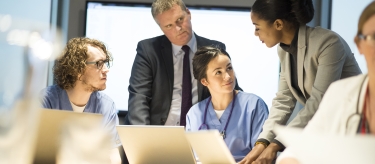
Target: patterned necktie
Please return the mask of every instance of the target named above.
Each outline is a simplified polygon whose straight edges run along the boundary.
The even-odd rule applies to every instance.
[[[192,86],[190,69],[189,52],[189,46],[185,45],[182,48],[182,49],[185,53],[183,60],[183,73],[182,92],[181,112],[180,119],[180,124],[181,126],[185,126],[186,124],[186,115],[192,105]]]

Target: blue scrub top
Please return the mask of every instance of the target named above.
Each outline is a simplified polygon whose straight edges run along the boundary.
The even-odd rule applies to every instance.
[[[117,147],[121,145],[121,141],[120,140],[115,126],[120,124],[118,119],[117,112],[114,101],[110,97],[105,94],[101,92],[96,91],[91,94],[88,102],[85,107],[84,112],[91,113],[95,113],[102,114],[103,118],[104,128],[110,131],[110,135],[112,136],[112,141],[113,147]],[[43,96],[42,101],[42,105],[44,108],[62,110],[73,111],[70,101],[67,94],[65,90],[61,88],[57,85],[53,85],[46,88],[42,91]]]
[[[230,118],[226,132],[226,137],[224,140],[229,149],[233,156],[236,162],[241,161],[252,149],[258,137],[262,130],[262,127],[269,114],[267,106],[263,100],[259,97],[253,94],[239,91],[236,96],[237,96],[235,102],[231,118]],[[203,124],[205,110],[206,104],[209,98],[208,98],[191,107],[186,117],[186,131],[198,131],[200,126]],[[209,103],[206,119],[206,123],[210,130],[216,129],[220,132],[224,130],[225,125],[228,120],[233,101],[232,101],[225,110],[223,114],[220,119],[218,119],[211,103]]]

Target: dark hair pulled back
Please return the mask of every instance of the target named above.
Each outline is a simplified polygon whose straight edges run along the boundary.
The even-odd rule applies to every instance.
[[[192,62],[193,68],[193,72],[194,78],[198,80],[199,82],[202,78],[203,79],[207,78],[207,71],[209,62],[211,61],[219,55],[225,55],[229,57],[230,60],[229,54],[225,51],[226,50],[220,48],[217,46],[204,46],[199,48],[198,48],[193,59],[193,64]]]
[[[296,26],[306,24],[312,20],[314,16],[314,7],[312,1],[313,0],[256,0],[251,9],[251,12],[255,14],[261,19],[265,20],[271,23],[273,23],[276,19],[280,19],[286,21],[295,25]]]

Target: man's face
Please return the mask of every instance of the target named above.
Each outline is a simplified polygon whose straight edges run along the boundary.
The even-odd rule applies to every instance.
[[[100,70],[99,67],[98,69],[97,64],[87,64],[84,74],[79,78],[82,82],[85,90],[90,91],[100,91],[106,89],[107,74],[109,70],[105,63]],[[87,62],[91,62],[104,61],[106,60],[106,56],[104,52],[99,48],[88,45],[87,48],[88,53],[87,51],[88,57]]]
[[[189,42],[192,37],[192,33],[191,14],[190,12],[187,8],[184,12],[181,8],[181,7],[175,4],[172,8],[160,14],[155,17],[155,21],[156,21],[163,32],[172,44],[181,45],[179,46],[185,45]]]

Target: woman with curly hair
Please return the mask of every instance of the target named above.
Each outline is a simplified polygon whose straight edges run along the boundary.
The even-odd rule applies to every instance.
[[[57,84],[50,86],[43,90],[44,96],[43,94],[42,104],[44,108],[59,110],[64,110],[78,112],[98,113],[103,115],[104,122],[112,136],[113,149],[112,149],[110,158],[112,163],[121,163],[118,147],[122,145],[116,130],[116,126],[119,122],[114,102],[110,97],[99,91],[104,90],[106,87],[107,76],[112,58],[111,54],[102,42],[94,39],[86,38],[74,38],[69,41],[64,50],[62,56],[57,59],[53,68],[54,79]]]

